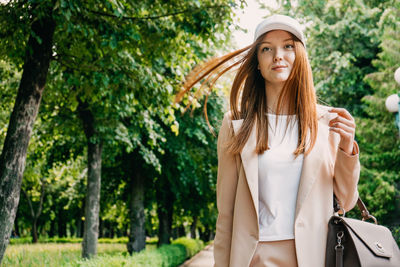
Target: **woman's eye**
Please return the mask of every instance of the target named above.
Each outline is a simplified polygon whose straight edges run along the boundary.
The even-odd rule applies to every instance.
[[[285,45],[285,48],[288,49],[292,49],[295,47],[293,46],[294,45],[289,44]]]
[[[264,52],[272,50],[268,47],[264,47],[260,50],[263,52]]]

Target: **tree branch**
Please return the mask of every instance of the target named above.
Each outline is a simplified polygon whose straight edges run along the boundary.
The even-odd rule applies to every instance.
[[[97,11],[89,8],[84,8],[88,11],[94,14],[108,17],[126,20],[149,20],[158,19],[166,17],[175,16],[181,14],[188,13],[192,13],[205,9],[210,9],[228,7],[227,5],[211,5],[203,7],[199,8],[191,9],[186,9],[179,11],[174,12],[165,14],[155,15],[140,17],[119,16],[112,14],[104,12]]]
[[[38,210],[35,216],[35,220],[36,219],[41,215],[43,204],[44,197],[45,193],[45,188],[46,186],[43,178],[41,181],[41,192],[39,205]]]
[[[28,203],[28,204],[30,208],[32,219],[34,219],[35,218],[34,213],[34,211],[31,200],[29,196],[26,191],[22,188],[21,189],[21,190],[24,194],[27,199]]]

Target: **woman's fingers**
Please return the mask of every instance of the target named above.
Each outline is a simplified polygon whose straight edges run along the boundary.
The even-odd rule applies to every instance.
[[[330,121],[329,124],[329,126],[333,126],[336,123],[341,123],[351,128],[355,128],[355,122],[352,120],[347,119],[343,117],[341,117],[340,115]]]
[[[351,115],[346,109],[342,108],[332,108],[328,111],[332,113],[337,113],[338,115],[347,119],[354,122],[354,118]]]
[[[353,135],[355,132],[355,128],[351,126],[348,126],[347,124],[340,122],[335,122],[331,123],[332,122],[331,120],[330,125],[328,125],[332,128],[336,128],[341,129],[347,133],[349,133]]]
[[[332,108],[329,112],[338,114],[338,116],[331,120],[329,123],[330,130],[339,134],[340,138],[339,147],[348,154],[352,154],[353,150],[354,137],[355,133],[355,127],[356,127],[354,119],[351,115],[346,109],[340,108]]]
[[[341,138],[349,139],[348,140],[348,141],[352,141],[351,140],[353,136],[353,133],[351,131],[347,131],[340,127],[330,127],[330,130],[338,133],[339,135],[340,133]]]

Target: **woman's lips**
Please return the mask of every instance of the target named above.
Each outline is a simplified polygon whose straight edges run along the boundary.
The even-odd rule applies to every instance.
[[[282,70],[288,67],[284,66],[276,66],[271,69],[273,70]]]

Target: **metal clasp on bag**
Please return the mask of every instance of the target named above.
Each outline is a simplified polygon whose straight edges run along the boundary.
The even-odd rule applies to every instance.
[[[340,209],[338,210],[342,211],[342,215],[341,215],[338,213],[337,213],[339,217],[345,217],[346,211],[345,213],[344,207],[343,209],[340,205],[339,207]]]
[[[364,210],[362,213],[362,221],[365,221],[369,219],[372,219],[376,225],[378,224],[377,220],[374,216],[370,214],[365,212]]]
[[[339,231],[337,234],[337,245],[335,246],[335,250],[341,249],[342,251],[344,248],[344,247],[341,242],[342,242],[342,238],[344,237],[344,233],[343,231]]]

